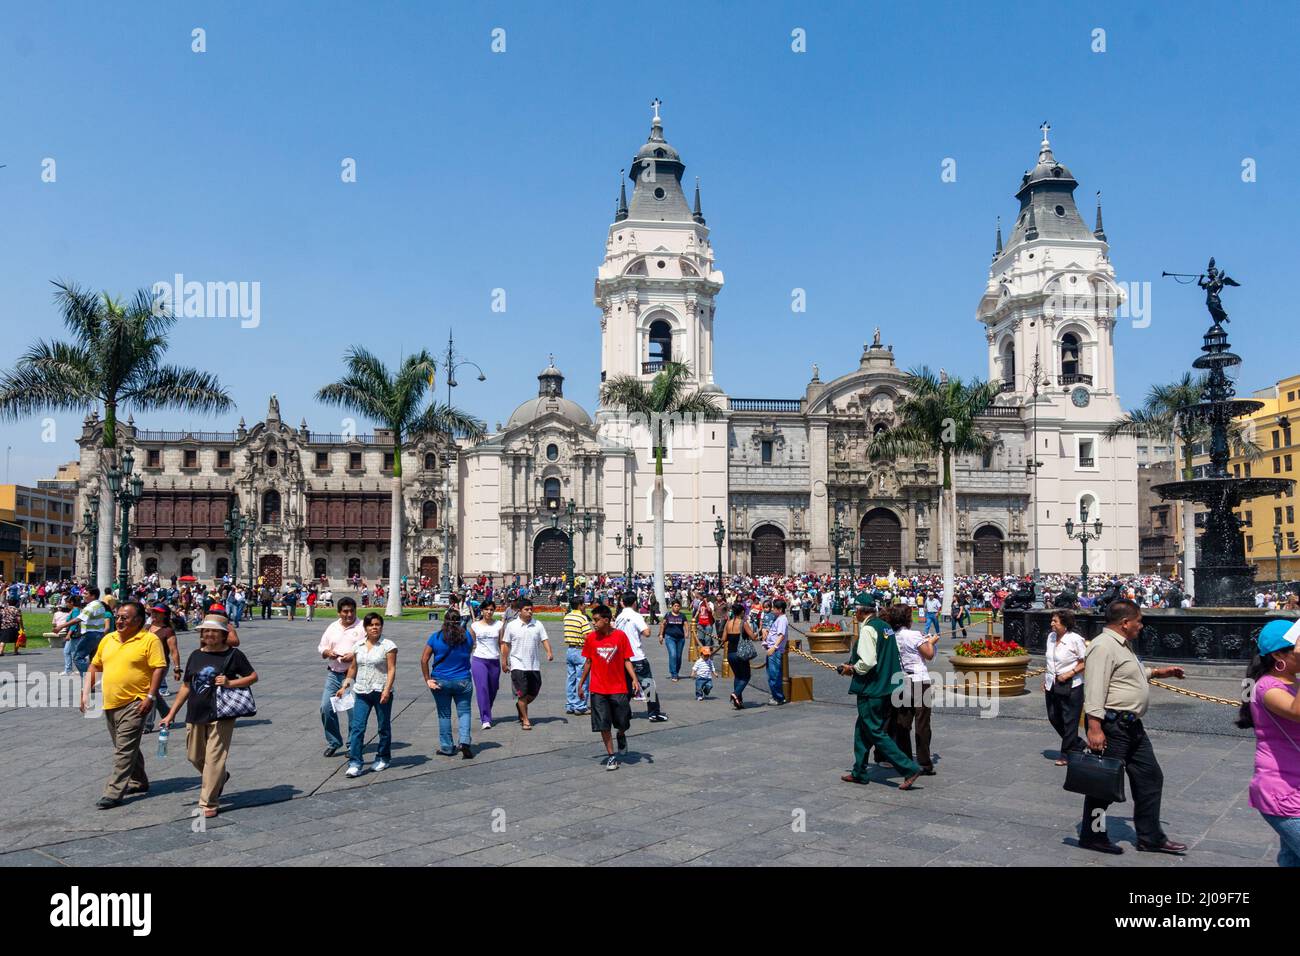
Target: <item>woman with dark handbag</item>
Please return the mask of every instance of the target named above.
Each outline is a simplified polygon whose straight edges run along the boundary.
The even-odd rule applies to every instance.
[[[1043,677],[1048,720],[1061,738],[1060,756],[1055,761],[1057,766],[1066,766],[1068,752],[1084,750],[1084,745],[1079,733],[1079,723],[1084,703],[1083,675],[1085,668],[1086,647],[1082,637],[1075,632],[1076,621],[1072,611],[1060,609],[1053,612],[1046,650],[1046,672]]]
[[[734,709],[743,709],[743,693],[751,678],[751,662],[757,655],[757,649],[754,643],[755,635],[746,618],[746,609],[742,603],[738,602],[731,606],[729,618],[724,626],[723,634],[727,647],[727,660],[733,672],[734,681],[731,699]]]
[[[200,645],[188,658],[183,674],[181,687],[169,712],[159,723],[169,730],[182,704],[187,704],[187,754],[192,765],[202,774],[199,807],[204,817],[215,817],[218,812],[218,803],[230,775],[226,768],[235,723],[239,716],[250,716],[256,712],[249,687],[259,679],[242,650],[226,646],[228,621],[210,615],[202,621],[198,630]]]

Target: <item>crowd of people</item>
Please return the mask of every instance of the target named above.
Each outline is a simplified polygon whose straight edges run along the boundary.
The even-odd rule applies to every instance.
[[[911,790],[920,777],[937,773],[932,747],[930,663],[941,637],[939,581],[891,575],[850,580],[816,575],[742,577],[673,574],[667,578],[667,609],[660,613],[649,576],[580,578],[557,592],[569,594],[563,624],[566,714],[586,717],[605,748],[604,767],[614,771],[627,751],[634,703],[644,703],[649,722],[668,721],[645,647],[655,639],[666,649],[668,681],[692,680],[696,702],[712,699],[719,657],[731,668],[730,704],[742,710],[757,658],[764,653],[769,706],[785,704],[782,662],[794,620],[823,620],[851,610],[849,657],[839,668],[857,701],[853,765],[844,782],[869,783],[872,761],[901,774],[900,790]],[[187,757],[200,775],[200,810],[214,817],[230,778],[227,765],[236,719],[256,713],[250,689],[259,677],[240,647],[241,585],[187,586],[144,580],[122,599],[78,582],[50,582],[50,587],[1,585],[0,638],[10,637],[12,614],[26,604],[54,608],[54,632],[66,636],[63,670],[83,673],[83,709],[99,686],[115,760],[98,806],[109,809],[149,789],[141,742],[155,724],[168,732],[184,712]],[[1187,847],[1170,839],[1159,822],[1163,775],[1144,725],[1151,678],[1184,676],[1180,667],[1146,667],[1131,644],[1141,632],[1143,609],[1185,601],[1175,581],[1146,577],[1108,583],[1102,633],[1087,643],[1077,631],[1076,609],[1089,607],[1065,576],[1041,582],[1053,609],[1042,685],[1047,719],[1059,739],[1055,764],[1068,767],[1072,756],[1092,752],[1120,758],[1132,789],[1137,850],[1181,854]],[[521,731],[534,730],[529,708],[542,693],[543,664],[557,655],[534,609],[556,599],[555,581],[494,583],[487,576],[462,585],[423,648],[418,668],[438,716],[438,755],[474,759],[473,721],[491,731],[499,690],[506,684]],[[1300,650],[1300,622],[1282,617],[1261,629],[1238,725],[1255,729],[1258,749],[1249,800],[1281,838],[1280,865],[1300,867]],[[320,710],[327,759],[346,749],[348,778],[365,773],[364,740],[373,713],[378,737],[369,771],[382,772],[391,764],[393,700],[398,650],[378,613],[359,614],[357,598],[345,595],[317,645],[325,670]],[[955,632],[976,608],[997,615],[1026,590],[1023,579],[959,577],[948,620]],[[1105,799],[1085,797],[1078,845],[1107,855],[1124,852],[1107,836]],[[1297,595],[1260,591],[1259,608],[1296,609]],[[183,661],[176,631],[195,629],[199,645]],[[694,637],[695,661],[687,662],[688,633]],[[169,702],[168,672],[180,686]]]

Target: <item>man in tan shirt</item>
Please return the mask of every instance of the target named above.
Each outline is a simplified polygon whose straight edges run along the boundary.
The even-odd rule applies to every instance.
[[[1149,678],[1185,677],[1182,667],[1149,668],[1142,665],[1131,645],[1142,631],[1141,609],[1130,599],[1116,599],[1107,608],[1105,629],[1090,643],[1086,655],[1084,708],[1089,749],[1124,761],[1134,804],[1134,820],[1138,851],[1183,854],[1187,846],[1170,840],[1159,825],[1163,777],[1141,719],[1149,705]],[[1122,848],[1108,840],[1105,812],[1109,803],[1086,796],[1079,842],[1081,847],[1109,854],[1122,854]]]

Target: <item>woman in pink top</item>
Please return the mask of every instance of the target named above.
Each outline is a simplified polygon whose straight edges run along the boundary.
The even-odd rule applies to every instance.
[[[1300,621],[1280,619],[1268,622],[1257,638],[1258,654],[1251,664],[1246,677],[1253,683],[1249,699],[1242,706],[1237,726],[1255,728],[1257,742],[1254,773],[1249,789],[1249,802],[1278,834],[1281,842],[1277,865],[1285,867],[1300,867],[1300,699],[1297,695],[1297,673],[1300,669],[1300,654],[1295,646],[1300,636]]]

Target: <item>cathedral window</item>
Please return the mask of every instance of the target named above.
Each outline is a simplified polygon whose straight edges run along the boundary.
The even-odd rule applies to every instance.
[[[424,457],[424,471],[432,471],[436,470],[436,455],[432,452],[427,452]]]
[[[660,319],[652,323],[649,330],[649,353],[648,357],[650,363],[665,363],[672,360],[672,330],[670,325],[667,321]],[[653,372],[660,369],[652,369]]]
[[[559,453],[557,444],[552,443],[547,445],[546,452],[546,457],[548,461],[557,461]]]
[[[279,524],[281,513],[281,498],[278,491],[271,489],[266,492],[263,497],[262,522],[268,524]]]
[[[1063,375],[1070,376],[1080,374],[1080,345],[1078,337],[1072,333],[1066,333],[1061,339],[1061,370]]]
[[[773,462],[773,441],[761,441],[761,462],[765,465],[771,465]]]
[[[267,450],[265,457],[266,466],[274,468],[278,465],[278,453],[274,450]]]
[[[545,504],[548,511],[558,512],[560,508],[560,482],[558,478],[547,478],[544,484],[544,492]]]
[[[422,511],[421,522],[423,530],[432,530],[438,528],[437,519],[437,507],[435,502],[431,501],[425,501],[422,506]]]

